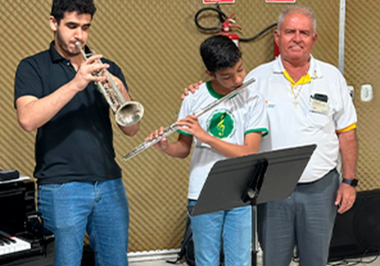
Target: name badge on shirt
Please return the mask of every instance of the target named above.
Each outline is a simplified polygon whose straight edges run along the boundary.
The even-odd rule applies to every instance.
[[[327,115],[328,113],[328,96],[323,94],[317,94],[310,96],[311,100],[311,111],[315,113],[318,113]]]

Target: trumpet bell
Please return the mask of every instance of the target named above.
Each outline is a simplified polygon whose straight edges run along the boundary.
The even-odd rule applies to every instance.
[[[118,124],[122,126],[130,126],[140,121],[143,116],[144,112],[144,108],[142,104],[138,102],[132,101],[128,102],[127,102],[119,108],[115,114],[115,119]]]

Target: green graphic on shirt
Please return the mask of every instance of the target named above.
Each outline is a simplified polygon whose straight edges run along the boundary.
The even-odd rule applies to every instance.
[[[214,136],[220,138],[225,138],[229,136],[233,130],[234,128],[234,122],[231,116],[226,112],[218,112],[213,114],[213,115],[209,121],[209,132]]]

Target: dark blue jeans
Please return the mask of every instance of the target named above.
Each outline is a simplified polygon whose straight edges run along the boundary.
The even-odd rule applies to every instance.
[[[56,253],[55,254],[55,265],[60,266],[79,266],[81,262],[83,242],[86,230],[90,238],[90,244],[95,252],[96,265],[107,265],[105,266],[118,265],[123,266],[128,265],[127,256],[129,215],[128,212],[128,202],[122,180],[119,178],[113,180],[94,182],[73,182],[62,184],[40,185],[38,188],[38,208],[42,215],[45,227],[52,231],[55,236]]]

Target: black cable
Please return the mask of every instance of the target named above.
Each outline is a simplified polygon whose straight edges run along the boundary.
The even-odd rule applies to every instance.
[[[330,266],[355,266],[361,264],[370,264],[377,260],[379,256],[379,254],[378,254],[371,259],[367,260],[364,260],[364,258],[367,254],[368,250],[367,250],[363,252],[360,257],[357,258],[345,259],[342,258],[341,260],[333,262],[328,262],[327,265]],[[296,251],[292,258],[292,261],[296,263],[299,263],[299,257],[297,253]]]
[[[364,259],[367,255],[368,250],[366,250],[361,256],[355,259],[344,259],[340,261],[333,263],[330,262],[326,264],[330,266],[354,266],[360,264],[370,264],[377,260],[379,256],[379,254],[378,254],[371,259],[365,261]]]
[[[224,21],[228,19],[228,18],[220,9],[211,7],[207,7],[199,10],[195,15],[194,21],[195,21],[196,26],[200,29],[204,31],[213,31],[220,30],[220,26]],[[218,13],[219,17],[219,23],[217,27],[204,27],[199,24],[198,19],[199,15],[205,11],[213,11]],[[248,38],[240,38],[240,41],[245,42],[252,41],[258,38],[264,34],[264,33],[273,28],[277,26],[277,23],[274,23],[252,37]]]
[[[271,25],[266,28],[259,33],[252,37],[248,38],[239,38],[240,41],[245,42],[254,40],[258,38],[264,34],[264,33],[273,28],[277,26],[277,23],[275,23]]]
[[[220,24],[223,23],[228,17],[220,10],[216,8],[208,7],[207,7],[199,10],[196,14],[194,19],[195,21],[196,26],[202,30],[207,31],[214,31],[219,29],[220,27],[220,25],[219,25],[216,27],[204,27],[200,25],[198,21],[198,17],[202,12],[207,11],[212,11],[217,12],[219,16]]]

